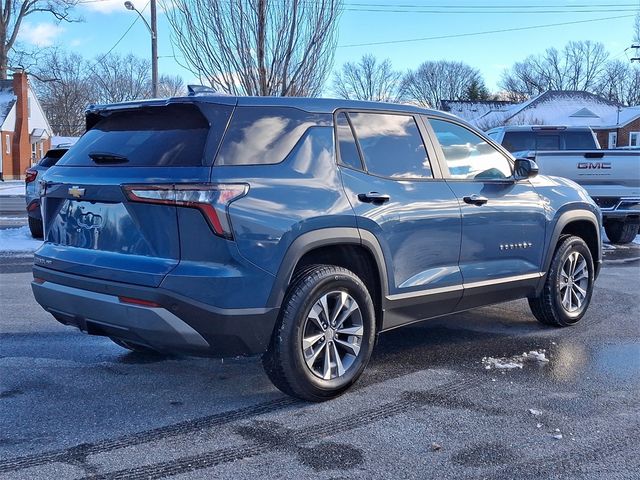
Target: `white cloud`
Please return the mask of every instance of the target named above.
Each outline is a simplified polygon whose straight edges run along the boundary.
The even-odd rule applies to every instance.
[[[43,22],[34,24],[30,23],[24,23],[20,30],[19,36],[22,41],[26,42],[39,47],[47,47],[53,45],[56,38],[64,32],[64,28],[62,26],[51,23],[47,23]]]
[[[102,1],[98,1],[87,3],[81,4],[84,8],[101,13],[112,13],[115,11],[125,11],[124,0],[104,0]],[[136,5],[136,7],[141,8],[144,6],[144,2],[141,6]]]

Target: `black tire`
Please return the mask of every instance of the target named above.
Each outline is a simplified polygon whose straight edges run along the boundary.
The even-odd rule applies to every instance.
[[[268,351],[263,356],[263,366],[267,375],[277,388],[289,395],[310,401],[318,402],[331,399],[343,393],[359,378],[370,358],[375,338],[375,309],[370,295],[364,283],[352,272],[344,268],[330,265],[313,265],[302,270],[292,281],[286,294]],[[351,362],[344,372],[328,379],[321,378],[313,369],[315,364],[308,366],[305,360],[305,352],[312,352],[324,349],[325,355],[330,349],[329,360],[332,356],[335,361],[329,369],[329,377],[338,372],[336,354],[348,352],[344,347],[338,348],[341,338],[344,344],[345,339],[339,328],[330,332],[330,326],[326,327],[327,339],[319,329],[322,338],[305,350],[302,343],[306,328],[310,325],[315,329],[315,322],[310,321],[312,308],[324,297],[329,299],[331,295],[342,295],[344,291],[358,306],[358,319],[362,328],[359,350],[353,358],[345,356]],[[330,310],[333,315],[337,310],[337,301]],[[325,319],[324,314],[318,314],[318,319]]]
[[[161,353],[149,347],[144,346],[133,343],[120,339],[112,337],[109,337],[114,343],[123,348],[134,352],[149,355],[157,355],[155,356],[161,355]]]
[[[616,221],[605,222],[604,229],[611,243],[616,244],[626,244],[633,241],[638,231],[638,224],[636,223]]]
[[[41,220],[30,216],[28,216],[28,224],[32,237],[34,238],[43,239],[43,225]]]
[[[561,238],[555,252],[540,296],[528,299],[531,310],[536,319],[547,326],[564,327],[574,325],[580,321],[586,312],[592,296],[594,281],[594,267],[592,255],[587,245],[580,237],[572,236],[566,236]],[[563,304],[563,299],[561,293],[561,284],[563,268],[571,255],[577,252],[586,263],[586,278],[588,283],[584,289],[586,293],[580,306],[573,311],[569,311]],[[570,302],[574,298],[570,296]]]

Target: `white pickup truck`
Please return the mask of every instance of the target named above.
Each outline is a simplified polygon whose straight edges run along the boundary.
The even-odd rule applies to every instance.
[[[493,129],[487,132],[488,136],[508,150],[515,156],[533,158],[538,164],[541,173],[571,179],[585,188],[601,209],[606,234],[611,242],[621,244],[631,242],[639,232],[640,224],[640,149],[601,149],[593,132],[587,127],[517,126],[506,126]]]

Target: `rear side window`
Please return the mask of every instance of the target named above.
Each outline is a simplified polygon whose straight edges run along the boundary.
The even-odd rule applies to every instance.
[[[214,165],[254,165],[277,164],[284,160],[308,128],[315,126],[327,126],[332,125],[330,115],[314,114],[294,108],[282,107],[237,107],[234,113]]]
[[[362,162],[356,144],[350,124],[345,113],[341,113],[337,116],[336,125],[337,134],[339,153],[340,151],[340,162],[341,164],[352,168],[362,170]]]
[[[413,116],[405,115],[374,113],[348,113],[363,155],[367,171],[373,174],[393,178],[432,178],[430,162],[421,136]]]
[[[44,157],[38,162],[38,165],[48,168],[54,166],[59,160],[67,151],[67,149],[53,149],[48,151]]]
[[[209,122],[195,105],[170,105],[165,107],[150,107],[113,113],[101,119],[88,131],[79,140],[57,164],[67,166],[92,166],[101,165],[163,167],[170,166],[199,166],[207,164],[204,152],[209,130]]]

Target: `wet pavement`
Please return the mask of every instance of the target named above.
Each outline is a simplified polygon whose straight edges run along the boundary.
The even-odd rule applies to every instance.
[[[218,360],[145,356],[126,352],[106,339],[86,336],[58,324],[33,301],[29,288],[28,258],[16,259],[0,264],[3,313],[0,317],[0,478],[177,478],[354,478],[640,479],[640,303],[640,245],[609,249],[589,312],[579,326],[565,329],[547,328],[535,322],[525,301],[512,302],[429,321],[383,334],[362,380],[340,399],[322,404],[308,404],[284,396],[272,387],[255,358]],[[522,361],[522,368],[490,369],[483,358],[514,360],[531,351],[542,352],[549,361]]]

